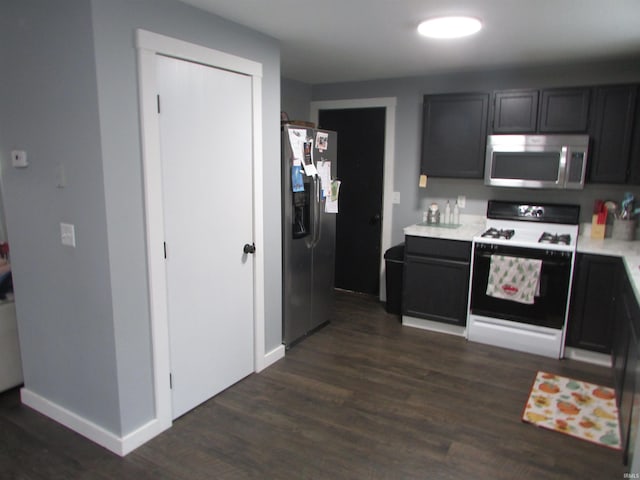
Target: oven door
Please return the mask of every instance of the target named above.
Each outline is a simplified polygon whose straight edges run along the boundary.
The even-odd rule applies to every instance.
[[[492,318],[502,319],[520,323],[560,329],[564,326],[567,307],[572,268],[573,252],[507,246],[485,243],[474,243],[474,251],[471,287],[470,310],[472,314]],[[486,294],[492,255],[501,255],[532,259],[541,259],[542,263],[540,275],[540,295],[535,297],[533,304],[525,304],[509,300],[494,297]]]

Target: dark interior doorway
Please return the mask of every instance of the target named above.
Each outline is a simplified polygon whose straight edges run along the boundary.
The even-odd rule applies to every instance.
[[[319,127],[338,132],[337,171],[338,179],[343,182],[340,188],[339,211],[336,226],[336,249],[335,286],[342,289],[374,295],[379,295],[382,218],[384,156],[386,107],[319,110]]]

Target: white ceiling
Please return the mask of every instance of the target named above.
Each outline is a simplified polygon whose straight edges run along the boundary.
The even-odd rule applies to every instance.
[[[492,68],[594,61],[616,58],[634,58],[640,60],[640,0],[324,0],[320,1],[298,0],[180,0],[276,38],[281,42],[282,76],[311,84],[415,76]],[[480,18],[485,26],[476,36],[454,40],[431,40],[418,36],[416,26],[424,19],[442,14],[469,15]]]

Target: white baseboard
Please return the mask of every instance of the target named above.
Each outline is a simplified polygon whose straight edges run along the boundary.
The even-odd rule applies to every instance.
[[[604,354],[571,347],[565,347],[564,357],[566,358],[584,362],[607,367],[612,367],[611,356]]]
[[[402,325],[415,328],[454,335],[465,337],[466,335],[466,328],[460,326],[434,321],[403,315],[402,318]]]
[[[280,345],[263,356],[262,362],[259,362],[259,365],[256,366],[256,373],[257,373],[265,369],[284,357],[285,355],[285,345]]]
[[[151,421],[124,437],[120,437],[88,420],[25,388],[21,388],[21,400],[24,404],[101,446],[120,456],[124,456],[168,428],[156,419]]]
[[[51,401],[26,388],[20,390],[22,403],[103,447],[120,456],[126,455],[162,432],[171,427],[171,422],[162,422],[157,418],[150,421],[144,425],[122,437],[111,432],[83,417]],[[266,354],[256,367],[256,372],[263,370],[285,357],[285,345],[281,345]]]

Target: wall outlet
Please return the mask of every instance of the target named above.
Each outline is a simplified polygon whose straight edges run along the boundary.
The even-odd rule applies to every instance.
[[[459,208],[465,208],[466,202],[466,196],[462,195],[459,195],[457,198],[457,203]]]

